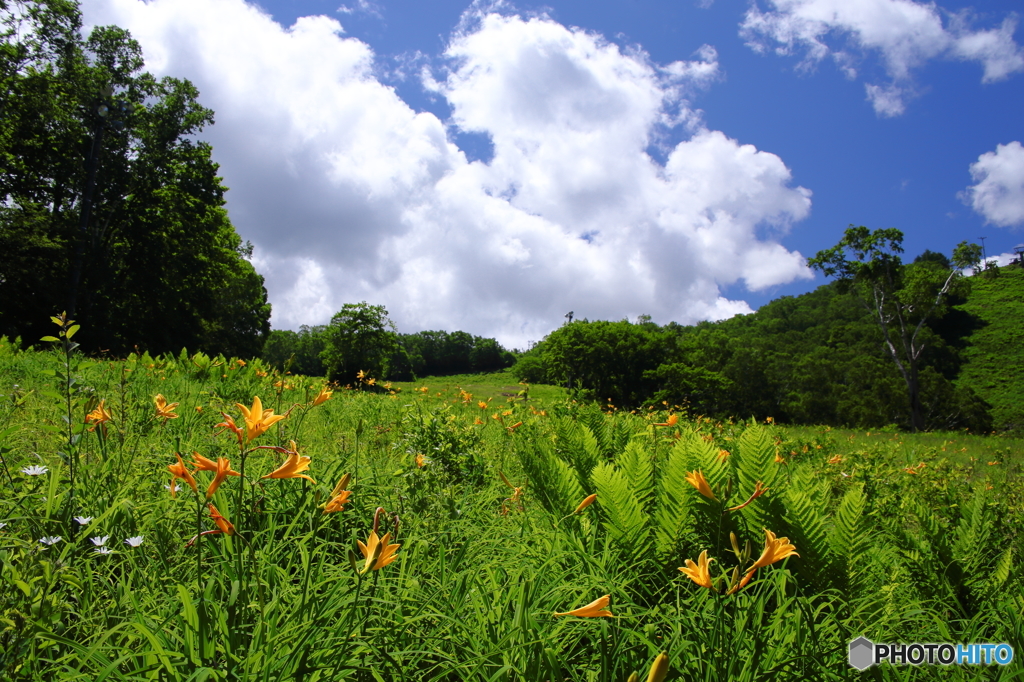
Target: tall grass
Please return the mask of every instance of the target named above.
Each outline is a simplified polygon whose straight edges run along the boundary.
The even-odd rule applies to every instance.
[[[847,643],[861,634],[876,642],[1008,642],[1024,654],[1024,611],[1019,564],[1022,525],[1021,444],[1001,443],[998,459],[978,458],[976,442],[946,443],[897,434],[856,434],[688,418],[670,421],[667,413],[625,414],[551,398],[540,402],[453,386],[340,389],[314,406],[322,384],[229,358],[140,356],[82,364],[58,339],[54,350],[22,352],[0,340],[0,677],[12,680],[622,680],[646,673],[661,651],[669,656],[668,680],[1021,679],[1021,668],[877,666],[859,674],[846,664]],[[205,500],[213,472],[195,471],[193,451],[213,461],[223,457],[244,476],[227,476],[209,501],[236,532],[222,533]],[[731,593],[763,550],[766,529],[790,540],[798,554],[750,572],[749,583]],[[395,561],[378,569],[363,555],[375,523],[398,547]],[[251,407],[256,396],[281,419],[250,439],[239,405]],[[714,588],[700,586],[677,569],[707,549]],[[611,617],[560,616],[608,594]],[[196,479],[197,493],[180,477],[169,492],[176,452]],[[324,511],[344,474],[350,494],[341,511]],[[306,478],[265,476],[309,456]],[[176,418],[160,418],[153,400],[158,393],[176,405]],[[716,499],[703,496],[686,478],[699,469]],[[103,400],[111,420],[85,422]],[[735,512],[759,482],[769,490]],[[594,492],[598,502],[574,514],[581,500]],[[231,416],[242,435],[221,426]]]

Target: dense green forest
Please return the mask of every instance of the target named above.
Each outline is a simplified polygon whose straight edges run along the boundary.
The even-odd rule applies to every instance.
[[[399,381],[410,381],[423,376],[448,376],[458,374],[493,372],[513,366],[517,356],[493,339],[475,336],[466,332],[426,331],[414,333],[398,333],[388,319],[386,309],[381,306],[370,306],[365,303],[348,304],[334,317],[330,325],[302,326],[298,332],[287,330],[273,330],[268,337],[261,357],[277,368],[308,376],[328,376],[343,383],[352,383],[358,371],[365,371],[376,377]]]
[[[575,389],[580,396],[623,408],[665,403],[686,406],[693,414],[769,418],[785,423],[910,428],[907,390],[885,348],[875,314],[851,291],[844,292],[840,282],[832,282],[804,295],[777,299],[748,315],[693,326],[657,325],[648,320],[615,322],[579,320],[564,325],[519,358],[513,372],[524,381],[560,384]],[[927,429],[1018,430],[1024,425],[1024,353],[1019,322],[1024,316],[1024,270],[1013,267],[990,270],[965,280],[942,314],[923,325],[920,373],[925,421]]]
[[[146,74],[140,45],[117,26],[95,27],[87,38],[81,35],[82,14],[74,0],[10,4],[0,1],[0,254],[0,334],[32,343],[49,331],[49,316],[64,310],[88,323],[77,340],[89,351],[104,349],[121,355],[136,347],[157,353],[189,348],[240,356],[257,356],[269,329],[270,308],[263,280],[248,261],[252,246],[243,244],[226,214],[223,186],[209,144],[195,140],[195,135],[213,122],[213,112],[198,103],[198,91],[188,80]]]

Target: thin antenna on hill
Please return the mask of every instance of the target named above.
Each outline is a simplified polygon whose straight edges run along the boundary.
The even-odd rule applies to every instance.
[[[567,318],[567,323],[571,323],[573,319],[574,313],[572,310],[565,315],[566,320]]]
[[[978,238],[982,241],[983,255],[983,263],[987,262],[987,257],[985,249],[985,239],[987,239],[987,237],[980,237]]]

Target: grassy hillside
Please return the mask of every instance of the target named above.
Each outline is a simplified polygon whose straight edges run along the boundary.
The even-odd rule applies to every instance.
[[[428,387],[430,394],[439,396],[443,393],[450,399],[464,400],[463,391],[471,395],[472,402],[494,400],[503,402],[510,397],[521,398],[524,387],[509,370],[501,372],[478,374],[464,374],[438,377],[434,376],[424,377],[415,382],[392,381],[392,385],[408,393]],[[566,389],[560,387],[541,384],[529,385],[527,397],[538,406],[563,401],[567,395]]]
[[[301,680],[308,682],[498,682],[526,681],[611,682],[644,675],[655,659],[668,660],[667,680],[734,682],[864,679],[943,682],[1011,678],[1019,667],[881,666],[858,676],[847,666],[847,643],[861,635],[875,642],[1011,642],[1019,653],[1024,631],[1024,593],[1019,558],[1024,550],[1023,440],[955,434],[908,434],[689,418],[659,409],[628,411],[557,398],[534,386],[525,402],[507,373],[440,378],[379,390],[321,392],[323,380],[281,375],[259,360],[132,356],[122,362],[48,352],[24,352],[0,341],[0,679],[15,682],[46,680],[166,681]]]
[[[981,324],[970,336],[964,352],[966,362],[957,383],[968,385],[993,406],[992,412],[995,424],[999,430],[1024,431],[1024,329],[1021,324],[1024,319],[1024,270],[1016,267],[1000,268],[999,276],[991,279],[978,276],[972,278],[972,290],[968,300],[960,309],[981,319]]]

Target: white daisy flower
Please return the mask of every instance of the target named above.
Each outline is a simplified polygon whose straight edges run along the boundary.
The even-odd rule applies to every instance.
[[[77,517],[73,517],[76,522],[83,526],[86,525],[92,521],[94,517],[75,516]]]
[[[109,536],[104,536],[100,537],[99,536],[95,537],[91,537],[90,540],[94,545],[99,546],[103,546],[109,538]]]
[[[0,529],[4,528],[7,524],[8,523],[0,523]]]
[[[95,548],[94,553],[102,555],[108,555],[113,551],[109,548],[100,546],[102,547]]]
[[[62,536],[45,536],[40,538],[39,542],[46,545],[54,545],[62,540]]]
[[[132,547],[137,547],[141,545],[143,541],[144,536],[140,535],[127,538],[124,540],[125,544],[126,544]]]
[[[27,475],[32,476],[38,476],[47,473],[49,467],[38,465],[21,468],[21,472]]]

